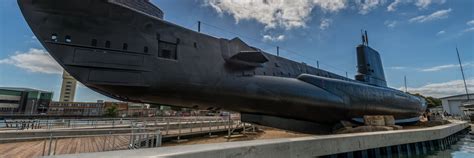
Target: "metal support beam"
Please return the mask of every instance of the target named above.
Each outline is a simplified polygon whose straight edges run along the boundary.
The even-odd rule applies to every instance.
[[[198,21],[198,32],[201,32],[201,21]]]

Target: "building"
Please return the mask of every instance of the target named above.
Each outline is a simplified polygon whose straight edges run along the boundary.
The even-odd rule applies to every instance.
[[[117,113],[118,111],[117,115],[121,117],[125,117],[128,116],[129,103],[123,102],[105,102],[104,104],[104,108],[105,110],[109,108],[111,108],[115,106],[117,109]]]
[[[38,114],[45,113],[47,110],[49,105],[52,100],[53,96],[53,92],[50,92],[39,90],[27,88],[0,87],[0,114]]]
[[[74,102],[75,95],[76,91],[77,82],[70,74],[65,71],[63,71],[63,79],[60,96],[60,102]]]
[[[104,106],[104,102],[51,102],[48,111],[47,115],[73,116],[99,116],[103,115]]]
[[[464,114],[463,110],[461,105],[467,101],[467,95],[465,94],[461,94],[463,95],[457,95],[440,98],[442,102],[443,110],[449,114],[451,115],[458,116],[463,116]],[[472,99],[474,99],[474,94],[469,94],[469,98]]]
[[[128,111],[127,116],[136,117],[148,117],[155,116],[157,112],[158,109],[156,108],[150,108],[150,106],[149,104],[133,103],[128,103]]]
[[[462,110],[465,117],[467,120],[467,118],[471,120],[472,121],[474,121],[474,100],[470,99],[472,100],[467,101],[462,103],[461,110]]]
[[[155,116],[157,109],[153,108],[149,108],[149,105],[145,104],[134,103],[122,102],[105,102],[100,100],[96,102],[52,102],[50,103],[47,115],[71,116],[103,116],[107,114],[107,109],[114,107],[118,108],[117,109],[117,116],[122,117],[142,117]]]

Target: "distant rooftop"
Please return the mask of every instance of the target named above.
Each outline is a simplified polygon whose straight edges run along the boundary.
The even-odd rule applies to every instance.
[[[438,98],[441,99],[445,99],[458,97],[467,96],[466,94],[461,94],[457,95],[449,96]],[[474,93],[470,93],[469,96],[470,96],[474,95]],[[472,99],[474,99],[473,97]]]
[[[0,90],[4,90],[15,91],[26,91],[30,92],[34,91],[46,93],[50,93],[52,92],[40,90],[31,88],[14,87],[0,87]]]

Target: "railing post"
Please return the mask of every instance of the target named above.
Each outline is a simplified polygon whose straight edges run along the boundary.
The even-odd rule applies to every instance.
[[[144,122],[144,126],[146,129],[147,125],[147,119],[145,117]]]
[[[194,120],[191,120],[190,127],[190,131],[192,134],[193,130]]]
[[[58,142],[58,137],[56,137],[55,142],[54,150],[53,155],[56,155],[56,151]]]
[[[50,123],[48,118],[46,123],[47,125],[47,129],[51,129]]]
[[[51,156],[52,140],[52,133],[50,133],[49,142],[49,144],[48,155]]]
[[[146,148],[150,148],[150,143],[149,134],[146,130]]]
[[[208,123],[209,129],[209,136],[213,135],[211,133],[212,128],[211,130],[211,120],[209,120],[209,125]]]
[[[231,117],[229,112],[228,121],[228,138],[230,138],[231,132]]]
[[[135,127],[131,126],[132,127],[132,131],[130,135],[130,139],[129,143],[133,149],[134,145],[134,128]]]
[[[141,143],[143,139],[143,129],[142,131],[143,127],[140,128],[138,133],[141,133],[139,134],[138,135],[138,148],[141,148],[141,146],[142,148]]]
[[[105,134],[104,138],[103,149],[102,147],[103,150],[101,151],[106,151],[106,145],[107,137]],[[109,134],[110,136],[110,131]]]
[[[43,147],[42,156],[47,156],[45,154],[46,146],[47,138],[45,138],[44,141]]]
[[[199,125],[200,129],[200,132],[204,131],[203,130],[204,121],[202,120],[201,120]]]
[[[180,140],[181,130],[181,119],[179,119],[178,122],[178,135],[177,140]]]
[[[161,132],[162,131],[158,130],[156,135],[155,146],[156,147],[160,147],[161,146],[162,138]]]
[[[169,121],[169,117],[168,119],[167,117],[166,122],[167,120],[166,125],[167,123],[166,128],[166,135],[168,135],[169,130],[169,126],[170,122]]]
[[[112,151],[113,150],[117,149],[115,147],[115,140],[116,136],[115,135],[111,136],[113,137],[112,147]]]

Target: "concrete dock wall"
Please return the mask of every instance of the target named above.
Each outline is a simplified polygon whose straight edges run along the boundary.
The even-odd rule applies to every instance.
[[[420,129],[363,133],[316,136],[297,138],[292,138],[235,142],[211,144],[181,146],[150,149],[96,153],[73,155],[65,155],[59,157],[75,157],[79,158],[94,157],[175,157],[179,158],[183,157],[202,158],[214,157],[251,158],[285,158],[294,157],[300,158],[325,156],[346,153],[350,153],[346,156],[351,158],[354,151],[361,151],[362,157],[373,157],[367,155],[381,155],[381,152],[391,151],[394,147],[400,151],[404,150],[408,156],[418,154],[434,147],[442,149],[448,144],[454,143],[457,138],[455,137],[458,133],[467,129],[470,125],[465,122],[458,122],[445,125]]]

